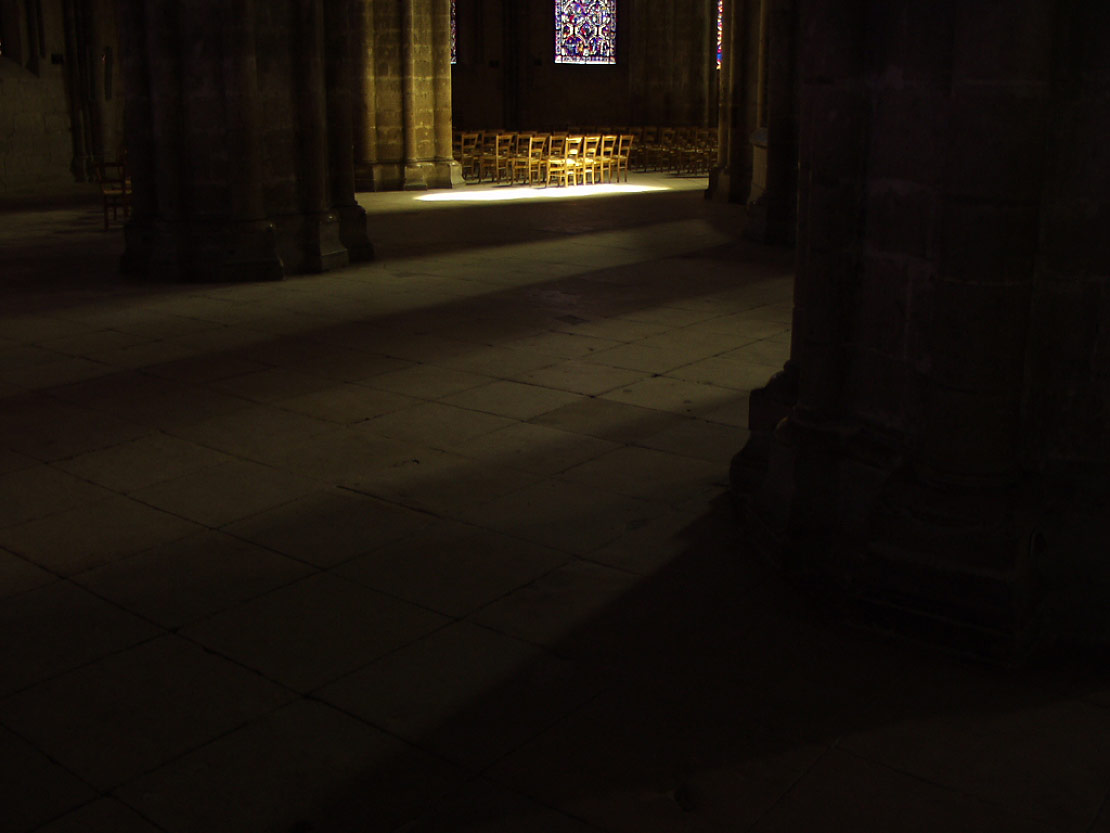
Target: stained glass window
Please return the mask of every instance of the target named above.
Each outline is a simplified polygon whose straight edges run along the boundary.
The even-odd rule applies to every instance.
[[[457,64],[457,23],[456,0],[451,0],[450,9],[451,56],[451,65]]]
[[[617,0],[555,0],[555,63],[616,64],[616,24]]]
[[[718,70],[722,69],[723,57],[723,43],[724,27],[723,23],[724,9],[724,0],[718,0],[717,9],[717,48],[716,65]]]

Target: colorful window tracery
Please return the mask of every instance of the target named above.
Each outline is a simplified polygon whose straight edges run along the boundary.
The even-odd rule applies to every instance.
[[[450,64],[457,64],[457,21],[456,0],[451,0],[450,9],[451,56]]]
[[[555,0],[555,63],[616,64],[616,24],[617,0]]]

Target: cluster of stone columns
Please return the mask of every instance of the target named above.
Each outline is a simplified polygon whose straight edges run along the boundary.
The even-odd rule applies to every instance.
[[[125,270],[167,280],[274,280],[289,272],[319,271],[372,257],[363,211],[354,200],[353,133],[347,0],[183,0],[174,3],[119,0],[117,9],[128,101],[126,120],[128,159],[135,190],[132,220],[126,228]]]
[[[1107,342],[1110,253],[1105,241],[1109,164],[1095,137],[1108,125],[1106,57],[1093,44],[1110,34],[1110,15],[1084,5],[1025,0],[1019,13],[994,3],[801,0],[798,256],[792,356],[782,374],[752,396],[751,441],[734,463],[734,479],[751,519],[790,569],[849,590],[874,612],[991,651],[1012,651],[1069,592],[1051,579],[1063,569],[1076,577],[1100,560],[1087,546],[1106,552],[1101,537],[1075,530],[1100,514],[1079,518],[1059,495],[1078,493],[1077,469],[1104,490],[1108,458]]]
[[[718,165],[711,175],[709,194],[715,199],[748,205],[747,237],[766,243],[793,243],[797,216],[797,47],[799,19],[794,0],[724,0],[723,77],[720,92],[720,141]]]
[[[354,120],[356,132],[355,161],[359,190],[419,190],[451,187],[462,182],[459,165],[453,158],[450,46],[451,40],[450,0],[352,0],[351,23],[354,40]]]

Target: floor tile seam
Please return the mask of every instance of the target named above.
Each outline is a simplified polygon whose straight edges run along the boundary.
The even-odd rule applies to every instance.
[[[167,833],[166,828],[156,822],[141,811],[110,791],[98,791],[96,796],[49,819],[34,828],[30,833],[40,833],[45,830],[51,825],[71,815],[90,807],[100,801],[107,800],[117,801],[141,819],[154,830],[163,833]],[[94,830],[88,833],[96,833]]]
[[[251,717],[242,720],[232,726],[221,730],[202,741],[169,755],[158,763],[151,766],[111,787],[101,790],[102,797],[109,797],[122,803],[130,809],[136,810],[145,820],[146,816],[134,808],[121,793],[142,780],[241,731],[252,724],[291,706],[299,700],[305,699],[303,694],[292,692],[296,695],[280,705],[261,709]],[[165,828],[155,824],[160,830]],[[244,669],[256,673],[253,669]],[[266,681],[279,685],[271,680]]]
[[[294,472],[271,464],[265,461],[243,456],[214,446],[209,446],[171,434],[176,439],[183,439],[198,445],[205,449],[226,455],[231,459],[205,466],[150,485],[144,486],[129,492],[119,494],[157,511],[165,513],[207,529],[217,531],[228,525],[280,507],[297,500],[304,496],[303,494],[269,505],[261,509],[215,525],[182,515],[177,512],[156,505],[145,500],[138,496],[139,492],[173,483],[192,476],[221,467],[239,463],[245,463],[268,469],[281,474],[299,479],[323,483],[329,482],[307,475]]]
[[[325,686],[321,687],[303,695],[303,700],[335,712],[372,730],[401,745],[406,752],[415,751],[427,756],[456,774],[462,775],[464,778],[475,774],[468,765],[448,758],[422,742],[408,738],[380,724],[325,698],[317,692]],[[449,794],[450,788],[445,788],[445,792],[432,798],[433,802]],[[373,764],[373,770],[381,770],[385,764]],[[403,831],[411,819],[401,825]]]
[[[679,496],[673,499],[669,497],[657,497],[647,494],[604,485],[597,484],[586,478],[579,480],[573,478],[566,478],[571,483],[607,492],[626,498],[653,503],[672,508],[677,506],[690,499],[692,492],[699,493],[728,488],[727,484],[715,482],[702,482],[691,484],[685,484],[684,488],[672,490]],[[671,456],[683,461],[705,462],[692,458],[653,448],[644,448],[643,450],[658,454]],[[660,477],[644,478],[639,479],[636,483],[661,485],[664,481]],[[630,448],[639,448],[631,445],[605,452],[602,456],[609,456]],[[597,459],[583,462],[571,467],[568,472],[597,461]],[[668,488],[668,495],[673,491]],[[565,473],[559,476],[565,477]]]
[[[906,768],[891,764],[840,744],[844,737],[838,737],[829,748],[830,752],[834,750],[840,754],[846,755],[871,765],[897,774],[951,795],[958,796],[982,807],[991,809],[1011,818],[1032,821],[1039,825],[1045,825],[1055,830],[1060,830],[1052,819],[1017,814],[1005,804],[976,793],[938,781]],[[1097,815],[1092,819],[1091,824],[1097,822]]]
[[[363,381],[348,383],[364,387],[377,392],[412,398],[424,402],[438,402],[447,397],[459,393],[463,393],[496,381],[504,381],[496,377],[488,377],[482,381],[457,390],[436,394],[420,394],[412,392],[404,392],[400,390],[373,386],[370,379]],[[420,366],[435,366],[433,365],[421,364]],[[388,413],[396,413],[396,411],[389,411]]]
[[[493,465],[540,479],[562,477],[568,471],[582,464],[595,461],[601,456],[626,446],[626,444],[612,443],[619,447],[614,449],[600,450],[595,454],[584,459],[553,470],[545,470],[541,471],[533,468],[526,468],[510,462],[497,462]],[[462,450],[453,450],[449,453],[464,457],[477,465],[485,462],[485,457],[474,457]],[[574,437],[588,437],[595,440],[600,439],[583,434],[575,434],[571,432],[562,432]],[[501,431],[506,431],[514,426],[507,426],[490,433],[496,434]],[[487,434],[475,439],[481,439],[491,435]],[[478,505],[478,509],[487,504],[483,503]],[[537,427],[548,427],[537,424]]]
[[[799,786],[814,769],[832,753],[832,746],[824,745],[822,751],[799,773],[784,787],[774,801],[770,804],[754,819],[745,828],[745,833],[753,833],[762,823],[766,819],[772,815],[780,805],[787,801]]]
[[[552,545],[542,544],[511,532],[475,522],[466,517],[445,515],[420,506],[411,506],[403,502],[384,496],[368,495],[348,486],[339,486],[344,490],[353,492],[361,497],[370,497],[396,507],[422,514],[435,519],[472,528],[476,533],[492,533],[531,546],[539,546],[565,555],[569,558],[576,558],[577,554]],[[502,498],[509,493],[505,493],[479,504],[472,508],[479,509]],[[549,478],[539,474],[533,485]],[[380,548],[377,547],[363,554],[371,554]],[[417,530],[408,538],[419,535],[421,531]]]
[[[121,492],[92,482],[92,485],[112,492],[112,494],[47,514],[9,525],[0,526],[0,535],[10,530],[16,530],[24,526],[49,520],[69,512],[90,509],[101,503],[121,497],[153,511],[185,522],[197,527],[176,537],[143,548],[137,551],[122,554],[108,562],[96,565],[76,573],[68,574],[58,573],[45,564],[41,564],[9,543],[0,546],[0,550],[8,552],[62,579],[70,579],[91,569],[144,554],[154,548],[174,543],[199,532],[203,529],[215,529],[197,521],[145,502],[127,493]]]
[[[506,750],[476,770],[476,775],[494,786],[525,798],[545,809],[583,824],[591,830],[603,831],[607,828],[600,828],[584,818],[554,804],[537,795],[528,793],[509,783],[498,780],[493,770],[511,757],[567,722],[615,688],[612,684],[606,684],[582,702],[567,709],[533,732],[527,737],[510,745]]]
[[[547,548],[566,556],[562,561],[539,574],[505,591],[496,597],[481,604],[460,617],[456,617],[458,622],[465,622],[514,641],[528,646],[533,649],[538,649],[547,654],[556,656],[547,645],[536,643],[514,634],[502,631],[491,625],[476,621],[474,617],[496,604],[521,591],[531,587],[555,573],[569,566],[579,559],[576,555],[566,553],[553,547]],[[526,542],[534,545],[536,542]]]
[[[109,650],[95,657],[58,671],[51,672],[22,687],[0,693],[0,716],[3,713],[3,704],[14,697],[22,695],[41,685],[53,682],[71,674],[93,666],[105,660],[144,646],[168,636],[176,636],[167,629],[154,623],[138,614],[133,613],[108,600],[98,596],[99,599],[142,621],[144,625],[155,627],[160,632],[123,646]],[[1,716],[0,723],[4,722]]]
[[[407,598],[385,589],[375,586],[368,582],[362,581],[338,571],[338,568],[350,563],[350,560],[327,568],[320,569],[322,574],[363,591],[367,591],[410,607],[417,609],[451,621],[439,626],[429,633],[435,632],[459,620],[458,616],[438,609],[422,602]],[[395,649],[390,649],[381,656],[385,656],[410,645],[419,640],[422,636]],[[380,547],[363,554],[369,555],[381,548]],[[303,581],[314,576],[304,576]],[[377,658],[369,662],[377,662]]]
[[[645,374],[644,378],[631,383],[624,383],[591,392],[585,392],[568,388],[562,388],[549,385],[542,385],[538,383],[531,383],[538,387],[560,393],[568,393],[591,398],[602,398],[609,394],[636,384],[649,378],[653,378],[657,375],[647,371],[642,371]],[[516,378],[508,380],[524,384],[529,382]],[[599,367],[609,367],[611,366],[598,364]]]
[[[662,377],[675,381],[696,385],[702,385],[723,390],[732,393],[750,394],[752,390],[757,389],[764,385],[757,385],[755,388],[751,387],[734,387],[718,382],[713,382],[670,375],[675,371],[668,371]],[[769,368],[765,383],[774,375],[783,369],[780,367]],[[695,362],[691,364],[696,364],[699,362]]]
[[[0,719],[1,726],[46,759],[53,766],[61,770],[82,785],[91,793],[92,797],[75,805],[59,811],[51,810],[56,813],[36,824],[33,828],[28,828],[28,833],[32,833],[45,829],[50,825],[68,815],[94,803],[106,797],[106,793],[72,770],[52,755],[27,738]]]
[[[612,833],[596,826],[561,809],[537,801],[517,790],[497,783],[480,774],[475,774],[460,786],[458,790],[445,797],[472,791],[475,787],[481,790],[483,786],[508,793],[521,800],[533,804],[542,809],[553,813],[584,828],[585,833]],[[420,822],[429,819],[434,820],[440,811],[435,807],[431,807],[393,829],[390,833],[415,833],[421,829]],[[499,818],[491,818],[490,821],[497,822]]]
[[[471,620],[472,614],[489,605],[484,605],[471,613],[458,617],[443,613],[437,614],[449,620],[411,640],[402,645],[398,645],[358,666],[342,673],[338,676],[302,693],[303,697],[313,699],[339,709],[339,707],[323,697],[322,691],[375,667],[396,655],[453,627],[462,624],[477,628],[512,642],[548,659],[564,659],[553,652],[547,646],[539,645],[512,634],[505,633],[493,627]],[[412,603],[402,598],[383,593],[403,602]],[[369,724],[384,731],[390,731],[364,720]],[[534,656],[527,661],[534,662]]]
[[[310,699],[336,709],[346,712],[337,705],[325,700],[321,693],[325,689],[335,685],[363,672],[408,649],[460,623],[463,619],[421,607],[435,613],[446,620],[429,630],[423,631],[417,636],[391,648],[303,692],[298,692],[303,699]],[[380,727],[354,715],[349,715],[369,725],[402,739],[384,727]],[[387,593],[381,594],[408,604],[413,603]],[[366,590],[366,585],[361,585],[350,579],[345,580]]]
[[[152,506],[127,494],[94,483],[97,487],[109,490],[112,494],[49,514],[10,525],[0,527],[0,533],[34,523],[38,523],[68,512],[93,508],[97,505],[119,497],[128,500],[159,513],[185,521],[197,527],[174,538],[157,543],[133,552],[122,554],[106,564],[125,560],[144,554],[152,549],[177,542],[208,527],[195,521],[181,517],[158,507]],[[0,551],[6,551],[62,580],[68,580],[105,564],[99,564],[76,573],[60,573],[45,564],[40,564],[30,556],[21,552],[10,544],[0,545]]]
[[[616,833],[616,829],[607,826],[601,827],[584,817],[576,814],[539,794],[535,790],[521,787],[513,783],[511,779],[502,778],[492,771],[503,763],[511,756],[527,748],[590,706],[611,690],[615,690],[616,686],[606,686],[580,704],[576,706],[546,728],[538,732],[528,739],[516,745],[511,751],[504,754],[478,772],[480,777],[496,787],[524,797],[532,803],[580,823],[590,830],[600,833]],[[746,830],[751,830],[756,824],[751,824]]]
[[[459,372],[474,373],[477,375],[485,375],[487,374],[471,370],[463,370],[439,363],[435,360],[424,363],[442,370]],[[548,364],[542,365],[534,369],[536,371],[548,369],[564,362],[568,360],[555,357],[549,357],[544,354],[543,359],[551,358],[553,360]],[[517,381],[514,375],[496,375],[487,377],[494,381]],[[497,345],[489,345],[499,349],[511,350],[513,348],[501,347]]]
[[[361,496],[395,504],[405,509],[439,517],[449,521],[466,522],[466,512],[478,510],[493,502],[505,497],[517,488],[527,488],[535,485],[545,479],[544,475],[510,469],[505,467],[508,471],[531,478],[531,482],[519,487],[510,487],[497,493],[492,497],[474,502],[470,500],[460,504],[458,497],[441,496],[399,495],[393,490],[372,491],[376,486],[372,484],[362,485],[346,482],[336,485]],[[473,461],[455,452],[430,447],[434,451],[439,451],[467,464]],[[441,476],[436,483],[450,483],[452,479]]]
[[[364,385],[358,385],[370,391],[405,397],[415,401],[402,403],[394,409],[388,410],[369,416],[359,418],[353,421],[340,420],[317,415],[319,411],[313,413],[306,410],[297,410],[281,403],[302,398],[302,394],[262,403],[258,403],[275,409],[285,414],[313,419],[326,424],[328,428],[339,427],[353,428],[372,421],[380,417],[392,415],[419,404],[436,401],[409,394],[399,394],[391,391],[369,387]],[[309,440],[328,431],[324,430],[316,434],[306,436],[301,438]],[[352,382],[341,382],[340,385],[357,385]],[[323,393],[331,389],[325,388],[314,393]],[[313,396],[313,391],[303,396]]]
[[[688,453],[647,445],[646,442],[664,432],[672,429],[673,426],[659,430],[661,431],[627,443],[627,447],[659,452],[673,455],[684,459],[712,463],[719,458],[712,459],[692,453]],[[692,421],[703,422],[720,428],[721,423],[713,423],[700,417],[692,417]],[[740,451],[744,443],[739,437],[734,454]],[[748,430],[730,425],[735,428],[737,432]]]
[[[144,619],[174,635],[179,635],[178,631],[224,611],[219,611],[173,626],[166,626],[115,602],[81,581],[82,577],[109,567],[126,564],[151,555],[162,548],[179,544],[191,537],[211,533],[221,534],[266,552],[289,560],[310,568],[316,572],[325,572],[324,568],[271,547],[265,544],[242,537],[224,528],[239,522],[235,520],[221,527],[212,527],[193,521],[199,527],[178,538],[152,545],[143,549],[86,569],[62,578],[105,601],[116,605],[126,612]],[[308,574],[290,579],[256,594],[245,597],[232,604],[237,606],[267,595],[271,592],[291,586],[310,576]]]
[[[657,510],[671,506],[667,502],[647,497],[626,494],[612,489],[605,486],[571,480],[563,480],[560,474],[550,476],[540,476],[531,486],[547,481],[554,481],[564,486],[578,487],[587,486],[599,492],[615,497],[634,500],[638,503],[646,504]],[[479,510],[510,494],[506,492],[500,496],[476,505],[472,509]],[[607,540],[598,547],[591,548],[588,552],[593,552],[627,533],[622,532]],[[515,537],[525,541],[530,540],[519,536],[515,536],[506,531],[489,527],[483,527],[510,537]],[[560,550],[574,557],[581,557],[582,553],[578,551]],[[605,454],[614,453],[622,449],[618,448],[604,452]],[[559,549],[553,545],[542,545],[554,549]],[[585,463],[579,463],[569,468],[574,468]]]
[[[1094,833],[1099,822],[1110,807],[1110,791],[1108,791],[1097,809],[1091,822],[1086,828],[1084,833]]]
[[[642,405],[613,398],[610,394],[598,398],[625,405],[630,405],[659,413],[682,417],[689,419],[699,419],[703,421],[711,421],[705,418],[709,412],[704,413],[692,414],[685,411],[678,411],[651,405]],[[738,391],[706,383],[689,382],[685,380],[679,380],[664,376],[657,376],[652,378],[662,378],[674,381],[682,381],[688,384],[701,385],[708,387],[716,387],[723,391],[732,394]],[[726,407],[728,403],[716,403],[703,406],[695,403],[690,403],[691,407],[704,408],[715,410]],[[631,385],[617,392],[628,390]],[[634,384],[644,384],[640,382]]]

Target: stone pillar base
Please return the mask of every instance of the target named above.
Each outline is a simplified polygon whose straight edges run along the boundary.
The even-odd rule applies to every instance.
[[[751,171],[746,169],[738,171],[726,166],[721,166],[710,170],[710,183],[707,192],[707,198],[716,202],[747,203],[751,185]]]
[[[121,261],[121,271],[158,281],[237,282],[283,279],[285,272],[284,263],[277,251],[275,228],[269,221],[178,221],[129,222],[125,230],[126,252]]]
[[[429,175],[434,176],[434,166],[430,163],[404,164],[403,168],[401,190],[410,191],[423,191],[429,189]]]
[[[859,426],[807,424],[792,416],[780,420],[772,433],[756,432],[733,462],[732,483],[751,542],[761,554],[795,580],[839,597],[853,618],[965,654],[1006,661],[1021,658],[1040,636],[1041,586],[1032,568],[1039,515],[1037,502],[1022,482],[997,483],[977,489],[922,482],[904,463],[900,438],[885,437]]]
[[[355,181],[356,191],[383,191],[445,189],[461,187],[465,185],[461,172],[461,166],[453,159],[409,164],[393,163],[367,163],[356,168]]]
[[[350,261],[348,252],[340,238],[340,219],[333,211],[301,216],[299,219],[303,233],[297,237],[302,241],[300,268],[296,271],[305,272],[322,272],[346,266]]]
[[[347,249],[350,263],[367,262],[374,259],[374,249],[369,237],[366,211],[359,205],[355,204],[347,206],[340,206],[335,209],[339,222],[339,236],[342,243]]]
[[[449,189],[464,187],[465,183],[463,178],[461,165],[455,159],[438,159],[435,163],[435,174],[429,182],[431,187]]]

